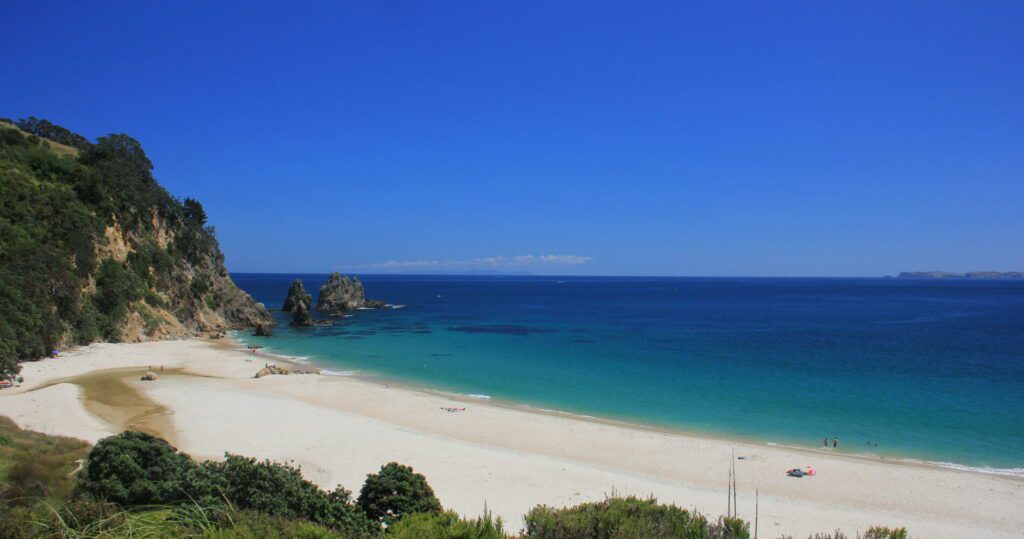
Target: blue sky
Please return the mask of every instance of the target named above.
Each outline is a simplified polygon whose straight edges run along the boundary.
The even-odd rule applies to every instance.
[[[364,3],[86,2],[7,1],[0,8],[1,117],[41,116],[90,137],[123,131],[141,140],[156,166],[156,178],[175,195],[200,198],[216,228],[231,271],[303,272],[462,271],[481,269],[559,274],[869,276],[908,270],[1024,270],[1024,3],[1020,2],[650,2],[368,2]]]

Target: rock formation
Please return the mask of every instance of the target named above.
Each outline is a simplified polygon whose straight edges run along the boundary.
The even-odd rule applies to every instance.
[[[159,378],[155,372],[149,371],[143,376],[141,378],[142,381],[155,381]]]
[[[265,367],[257,372],[254,376],[254,378],[261,378],[265,376],[272,375],[287,375],[291,372],[286,368],[271,364]]]
[[[336,272],[331,274],[327,282],[320,288],[316,308],[321,313],[337,315],[360,308],[385,308],[385,302],[366,299],[363,285],[357,277],[349,278]]]
[[[308,326],[313,325],[314,322],[310,310],[310,308],[307,303],[300,302],[296,304],[295,308],[291,312],[292,316],[292,320],[291,324],[295,326]]]
[[[272,336],[273,330],[273,325],[266,323],[261,323],[256,325],[255,330],[253,336],[259,336],[268,337]]]
[[[283,305],[282,310],[290,313],[298,303],[303,302],[307,304],[307,306],[312,304],[312,297],[305,289],[301,279],[296,278],[293,282],[288,291]]]
[[[297,278],[292,284],[288,291],[282,310],[291,314],[292,318],[291,324],[297,326],[307,326],[313,323],[311,312],[312,296],[305,289],[301,280]]]

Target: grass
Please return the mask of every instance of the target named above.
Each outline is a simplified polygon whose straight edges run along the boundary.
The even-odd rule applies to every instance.
[[[75,439],[48,435],[20,429],[8,418],[0,417],[0,500],[11,505],[19,505],[21,499],[40,499],[55,503],[59,503],[69,498],[75,486],[75,477],[70,475],[78,467],[78,463],[87,457],[90,447],[87,443]]]
[[[79,149],[74,147],[59,143],[50,139],[40,138],[50,150],[57,154],[75,157],[79,156]],[[0,119],[0,128],[8,128],[17,130],[28,136],[28,134],[22,131],[14,124]]]

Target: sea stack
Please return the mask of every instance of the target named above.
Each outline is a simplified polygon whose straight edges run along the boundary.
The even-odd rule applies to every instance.
[[[366,299],[363,285],[358,277],[350,278],[334,272],[320,289],[316,306],[318,312],[331,315],[339,315],[360,308],[385,308],[385,302]]]
[[[297,326],[305,326],[312,325],[311,307],[312,297],[305,289],[300,279],[297,278],[289,288],[282,310],[288,312],[292,315],[292,320],[291,324]]]

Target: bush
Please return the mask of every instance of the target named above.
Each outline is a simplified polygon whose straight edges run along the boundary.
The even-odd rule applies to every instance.
[[[411,467],[392,462],[383,466],[378,474],[369,474],[359,495],[358,502],[369,518],[389,525],[397,521],[404,515],[418,513],[439,513],[442,509],[439,501],[423,475],[414,472]]]
[[[863,539],[908,539],[908,533],[905,527],[891,529],[886,527],[876,526],[872,526],[866,531]]]
[[[236,508],[255,511],[277,517],[292,519],[303,519],[356,536],[377,532],[379,527],[368,519],[362,511],[352,503],[349,491],[340,487],[329,493],[302,477],[301,470],[287,465],[227,454],[224,462],[209,462],[201,464],[189,473],[187,489],[194,499],[205,505],[216,504],[226,501]]]
[[[408,514],[393,525],[387,528],[387,535],[402,539],[506,539],[510,537],[504,533],[503,524],[501,518],[493,518],[487,511],[482,517],[475,519],[462,519],[451,510],[439,513],[420,513]]]
[[[90,453],[84,475],[79,485],[80,491],[97,499],[103,499],[126,506],[170,504],[188,499],[184,487],[185,476],[196,466],[188,456],[179,452],[164,440],[142,432],[129,431],[100,440]]]
[[[624,498],[609,498],[601,502],[586,503],[570,508],[556,509],[543,506],[536,507],[525,516],[527,537],[546,539],[611,539],[640,537],[651,538],[747,538],[748,534],[729,535],[731,529],[709,524],[706,518],[673,505],[661,505],[654,499],[640,499],[632,496]]]

